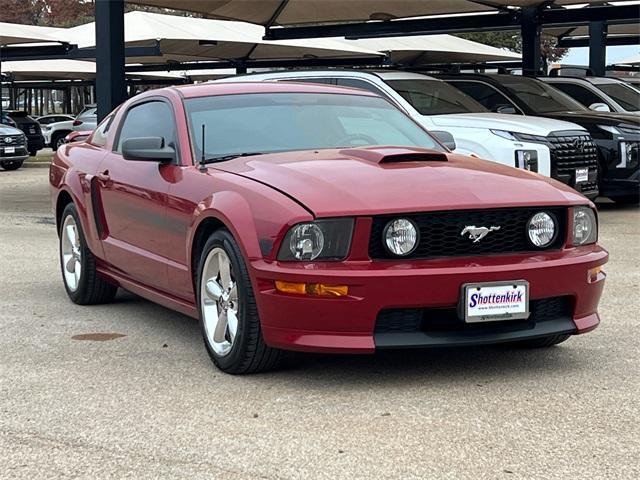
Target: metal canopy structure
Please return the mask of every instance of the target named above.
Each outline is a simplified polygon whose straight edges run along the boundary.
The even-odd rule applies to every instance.
[[[132,3],[197,13],[210,18],[249,22],[262,27],[265,39],[274,40],[310,39],[331,37],[364,38],[425,35],[475,31],[520,30],[523,44],[522,65],[524,74],[538,74],[541,68],[540,37],[543,28],[560,27],[566,29],[589,25],[590,67],[598,74],[604,74],[607,25],[611,24],[636,22],[640,12],[637,2],[627,0],[617,1],[593,0],[299,0],[126,0]],[[124,77],[124,0],[96,0],[96,49],[104,55],[102,59],[98,58],[98,98],[107,104],[99,106],[103,114],[118,104],[113,95],[100,95],[102,83],[105,90],[112,87]],[[303,59],[291,65],[303,66],[310,61]],[[100,83],[100,72],[105,72],[105,81]],[[234,67],[231,62],[218,67]]]

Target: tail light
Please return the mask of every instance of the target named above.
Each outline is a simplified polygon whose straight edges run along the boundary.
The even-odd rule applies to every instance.
[[[79,120],[75,119],[77,120],[74,120],[72,125],[74,126],[78,126],[82,124],[83,122]]]

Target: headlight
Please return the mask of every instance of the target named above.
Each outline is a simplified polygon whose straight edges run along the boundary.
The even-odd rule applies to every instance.
[[[418,229],[413,221],[405,218],[401,218],[390,221],[386,226],[383,233],[384,243],[388,251],[394,255],[399,256],[405,256],[413,252],[418,245],[419,235]]]
[[[528,170],[534,172],[538,173],[538,160],[537,151],[533,150],[516,150],[516,168]]]
[[[597,242],[597,221],[595,212],[590,207],[575,207],[573,210],[573,245],[578,246]]]
[[[321,261],[340,260],[344,259],[349,251],[353,227],[353,219],[318,220],[313,222],[301,223],[292,227],[287,233],[279,250],[278,260],[285,261],[310,261],[317,260]]]
[[[534,246],[541,248],[548,246],[555,240],[557,232],[555,219],[549,214],[545,212],[539,212],[532,216],[528,223],[527,228],[529,239]]]
[[[515,141],[518,139],[511,132],[500,130],[491,129],[490,131],[494,134],[501,137],[510,140]]]

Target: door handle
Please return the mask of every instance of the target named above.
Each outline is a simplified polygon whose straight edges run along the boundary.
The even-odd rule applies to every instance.
[[[110,181],[109,171],[108,169],[96,175],[97,180],[104,184],[105,184],[109,181]]]

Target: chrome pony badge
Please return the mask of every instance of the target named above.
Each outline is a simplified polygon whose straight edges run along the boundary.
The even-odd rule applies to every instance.
[[[462,237],[463,235],[468,234],[470,240],[473,240],[473,243],[477,243],[491,232],[494,231],[500,230],[500,226],[483,227],[469,226],[465,226],[461,233]]]

